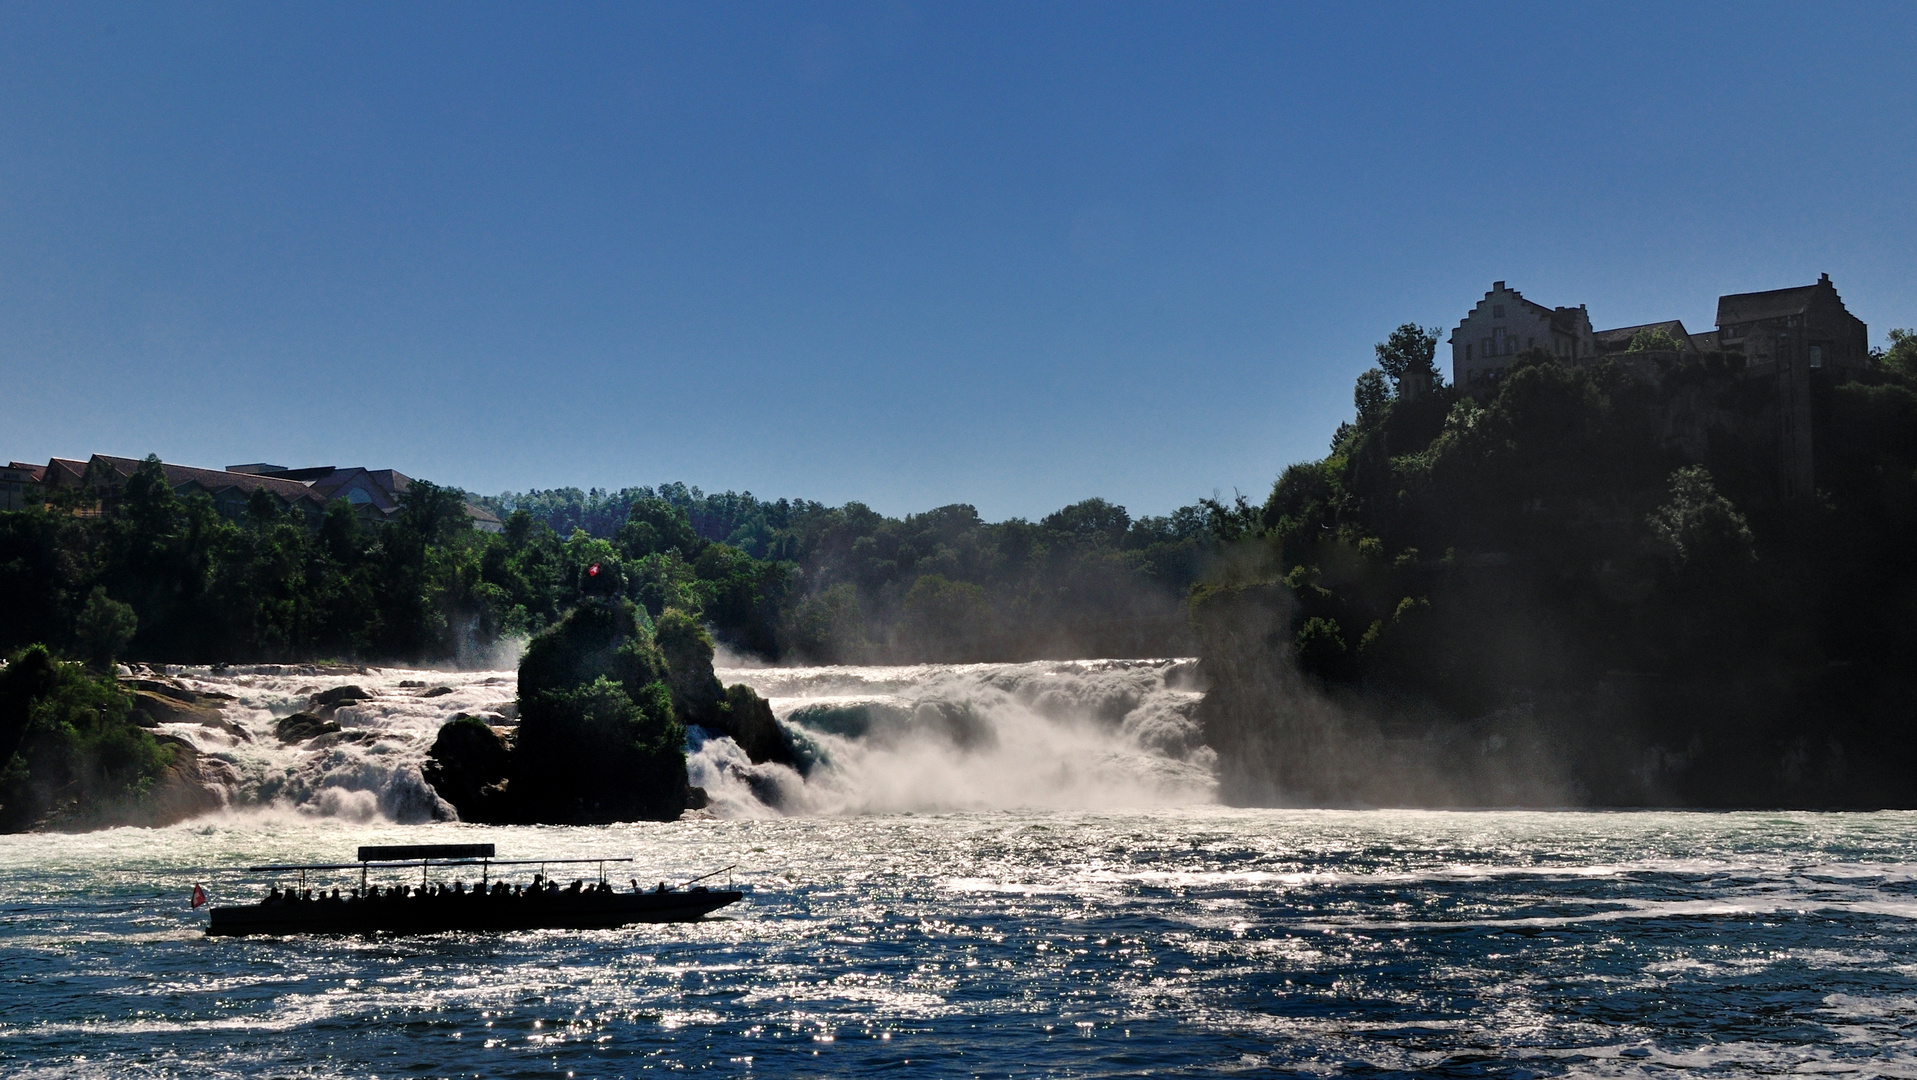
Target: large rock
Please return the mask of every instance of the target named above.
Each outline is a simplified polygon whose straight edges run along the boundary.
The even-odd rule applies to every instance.
[[[275,735],[284,744],[292,744],[305,741],[323,735],[340,732],[342,727],[334,720],[305,712],[299,712],[280,719],[275,726]]]
[[[324,715],[330,715],[339,708],[372,699],[374,695],[362,688],[354,685],[346,685],[337,687],[312,695],[310,702],[312,711]]]
[[[667,665],[666,674],[674,709],[682,723],[714,730],[723,727],[726,692],[714,672],[714,645],[710,637],[695,619],[676,609],[667,609],[656,622],[655,639]]]
[[[162,734],[154,738],[173,751],[173,760],[131,815],[128,823],[156,827],[169,825],[221,809],[226,804],[218,790],[208,782],[203,762],[197,750],[185,740]]]
[[[227,719],[216,705],[183,702],[178,696],[145,689],[136,689],[131,692],[131,719],[141,726],[148,728],[171,723],[189,723],[222,731],[243,741],[251,741],[250,735],[237,724]]]
[[[726,689],[726,699],[716,727],[709,729],[732,738],[747,754],[754,763],[776,762],[798,767],[800,762],[773,713],[770,704],[751,688],[742,684],[736,684]]]
[[[514,820],[508,780],[512,762],[513,734],[506,729],[492,727],[476,717],[463,714],[442,726],[421,773],[442,799],[454,806],[464,822],[497,823]]]
[[[674,820],[684,812],[688,796],[684,748],[685,727],[671,687],[672,666],[652,633],[638,621],[635,605],[621,598],[587,597],[555,626],[533,638],[520,662],[518,692],[520,721],[510,771],[513,811],[527,822],[589,824],[639,820]],[[721,699],[708,665],[706,676],[716,691],[707,710],[715,710]]]

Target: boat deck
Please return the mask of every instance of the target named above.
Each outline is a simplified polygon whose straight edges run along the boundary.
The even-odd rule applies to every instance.
[[[694,888],[654,892],[552,891],[534,895],[501,895],[478,891],[454,893],[304,899],[289,898],[253,905],[211,908],[208,936],[319,934],[414,934],[541,929],[602,929],[637,923],[691,921],[742,899],[741,891]]]

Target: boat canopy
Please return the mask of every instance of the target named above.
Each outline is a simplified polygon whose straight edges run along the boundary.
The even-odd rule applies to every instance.
[[[459,859],[492,859],[495,854],[495,844],[478,844],[377,845],[363,845],[358,848],[357,859],[364,862],[405,861],[424,859],[438,860]]]

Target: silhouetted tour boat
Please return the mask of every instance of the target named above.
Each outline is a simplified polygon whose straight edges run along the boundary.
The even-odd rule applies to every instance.
[[[455,931],[509,931],[533,929],[602,929],[635,923],[692,921],[743,898],[740,891],[694,885],[733,868],[729,866],[676,886],[642,889],[635,880],[630,890],[615,889],[605,880],[605,863],[632,862],[630,858],[496,860],[493,844],[362,846],[354,863],[256,866],[248,872],[297,873],[296,887],[282,891],[276,884],[264,899],[252,905],[213,907],[206,933],[215,936],[315,934],[422,934]],[[343,893],[337,888],[316,893],[305,883],[308,872],[360,869],[360,885]],[[563,888],[545,877],[546,866],[598,863],[597,881],[577,880]],[[428,876],[433,868],[478,867],[477,885],[434,883]],[[380,886],[369,881],[371,870],[420,869],[421,883]],[[492,878],[495,866],[541,866],[530,885],[512,885]],[[196,906],[205,895],[196,887]]]

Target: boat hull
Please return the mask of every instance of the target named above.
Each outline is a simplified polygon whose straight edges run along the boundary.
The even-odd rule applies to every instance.
[[[206,933],[210,936],[325,934],[427,934],[449,932],[495,932],[540,929],[602,929],[637,923],[693,921],[743,898],[739,891],[694,889],[661,893],[559,894],[541,898],[497,897],[478,893],[423,897],[296,901],[285,903],[213,908]]]

